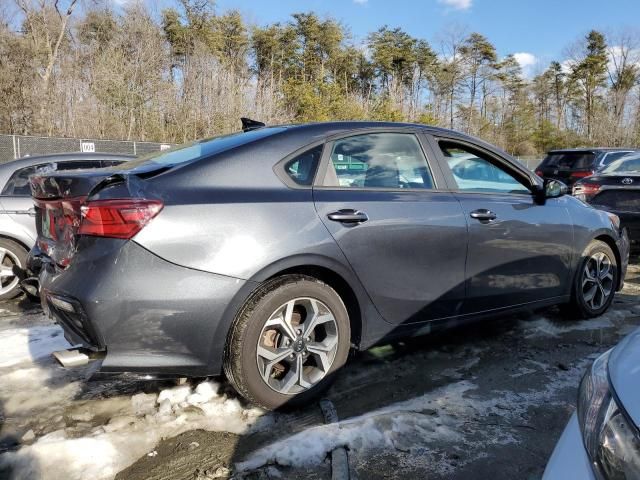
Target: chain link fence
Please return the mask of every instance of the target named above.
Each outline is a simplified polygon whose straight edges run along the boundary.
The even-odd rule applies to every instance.
[[[94,152],[124,154],[141,155],[170,148],[173,144],[166,143],[131,141],[116,140],[82,139],[50,137],[15,135],[6,135],[0,134],[0,163],[4,163],[21,157],[68,152]]]

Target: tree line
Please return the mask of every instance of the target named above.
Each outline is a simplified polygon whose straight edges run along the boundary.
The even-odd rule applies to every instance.
[[[399,27],[384,26],[357,41],[342,22],[312,13],[294,13],[288,21],[263,26],[249,25],[238,11],[217,12],[211,0],[179,0],[176,7],[153,13],[141,2],[130,2],[117,12],[107,3],[78,4],[78,0],[11,0],[13,5],[0,10],[0,133],[11,133],[181,142],[238,130],[241,115],[272,123],[362,119],[417,122],[457,129],[495,143],[514,155],[535,155],[551,148],[585,145],[640,146],[640,32],[629,28],[605,33],[593,29],[567,48],[564,57],[539,68],[538,75],[526,77],[515,55],[500,57],[491,41],[480,33],[452,27],[430,41],[412,36]]]

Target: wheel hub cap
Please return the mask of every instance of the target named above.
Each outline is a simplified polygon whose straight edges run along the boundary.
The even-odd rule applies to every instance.
[[[270,315],[261,332],[256,351],[256,359],[259,372],[264,382],[276,392],[287,395],[294,395],[312,387],[323,379],[331,369],[338,347],[338,329],[334,315],[324,303],[316,299],[305,297],[300,297],[283,304]]]
[[[9,292],[15,288],[19,281],[19,278],[14,275],[12,268],[15,265],[22,267],[21,263],[16,255],[11,251],[4,248],[0,248],[0,294],[4,294]]]
[[[583,271],[582,288],[582,292],[585,303],[593,310],[598,310],[604,305],[612,294],[614,289],[613,280],[614,282],[614,268],[610,259],[604,252],[598,252],[589,258],[586,263]]]

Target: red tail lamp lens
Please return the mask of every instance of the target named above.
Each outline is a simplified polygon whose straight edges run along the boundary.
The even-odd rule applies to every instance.
[[[84,235],[125,239],[131,239],[163,209],[163,203],[157,200],[137,199],[114,199],[112,200],[105,200],[91,201],[81,207],[82,219],[78,233]]]

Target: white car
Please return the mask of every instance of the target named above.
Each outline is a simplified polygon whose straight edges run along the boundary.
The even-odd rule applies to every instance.
[[[596,359],[585,375],[580,385],[577,412],[573,414],[551,456],[544,473],[543,480],[563,480],[570,479],[593,480],[621,480],[640,479],[640,328],[627,337],[615,347]]]

